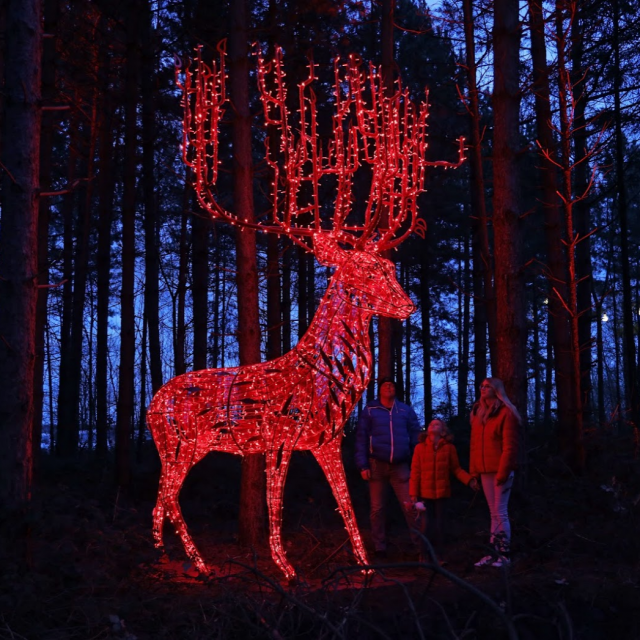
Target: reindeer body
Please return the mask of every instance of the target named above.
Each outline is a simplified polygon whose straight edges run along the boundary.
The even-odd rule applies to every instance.
[[[396,317],[408,317],[414,306],[398,285],[391,262],[367,252],[359,251],[347,254],[332,279],[309,330],[292,351],[273,361],[241,367],[196,371],[177,376],[158,391],[148,409],[147,420],[162,461],[162,470],[158,500],[154,513],[154,533],[157,545],[162,546],[162,527],[166,515],[171,519],[189,555],[199,569],[206,572],[206,566],[188,533],[178,503],[180,488],[190,469],[208,453],[217,450],[241,455],[262,452],[267,453],[267,484],[271,541],[273,558],[289,578],[296,574],[284,556],[280,539],[280,516],[284,483],[291,454],[295,450],[311,450],[327,475],[359,560],[366,565],[367,560],[346,490],[340,447],[344,424],[369,382],[372,358],[368,332],[372,315],[379,313]]]
[[[334,63],[334,78],[332,132],[324,142],[318,134],[317,100],[311,86],[315,78],[315,65],[310,61],[308,78],[298,85],[298,117],[290,117],[281,49],[277,48],[271,63],[258,54],[257,77],[265,124],[280,132],[278,144],[265,135],[266,164],[273,175],[271,222],[256,222],[248,211],[231,213],[217,199],[219,128],[226,103],[224,43],[219,44],[220,62],[207,65],[198,49],[195,70],[177,65],[177,81],[183,92],[183,160],[193,173],[193,187],[202,208],[214,218],[242,228],[256,229],[287,236],[305,250],[312,251],[323,265],[337,268],[309,330],[294,349],[282,357],[264,364],[194,372],[176,377],[159,390],[148,409],[147,420],[163,463],[153,528],[156,545],[161,548],[164,519],[169,517],[196,567],[206,572],[206,566],[187,531],[177,498],[188,471],[212,449],[241,455],[265,452],[271,553],[275,561],[289,579],[296,575],[284,554],[280,534],[283,488],[293,450],[311,450],[331,485],[359,563],[368,563],[347,490],[340,449],[344,423],[369,382],[372,358],[368,330],[373,314],[405,319],[415,308],[396,280],[394,264],[381,256],[414,233],[423,236],[427,225],[418,215],[418,195],[423,191],[426,166],[456,166],[461,163],[464,140],[459,140],[459,163],[426,161],[428,104],[424,100],[416,106],[399,83],[391,95],[374,67],[363,73],[356,55]],[[362,166],[372,181],[364,211],[354,214],[353,182]],[[331,220],[327,219],[328,204],[323,182],[335,193]],[[347,252],[339,244],[354,247]]]

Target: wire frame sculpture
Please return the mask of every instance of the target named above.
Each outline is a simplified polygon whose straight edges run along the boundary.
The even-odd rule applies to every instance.
[[[210,66],[203,62],[199,50],[193,67],[177,68],[177,80],[183,92],[184,116],[183,159],[193,169],[195,193],[210,215],[235,225],[285,235],[312,252],[321,264],[336,268],[308,331],[290,352],[274,360],[254,365],[196,371],[174,377],[157,392],[148,408],[147,420],[162,462],[157,502],[153,512],[153,533],[156,546],[161,548],[164,522],[168,517],[196,568],[205,573],[209,570],[190,535],[178,502],[182,484],[192,467],[212,450],[242,455],[264,452],[266,461],[269,538],[273,560],[289,580],[297,575],[285,555],[281,535],[284,484],[293,451],[312,451],[331,487],[359,564],[369,564],[349,496],[341,455],[343,427],[369,383],[373,361],[368,328],[374,314],[405,320],[415,307],[397,281],[394,263],[380,255],[415,232],[424,235],[425,224],[417,215],[417,197],[424,189],[424,175],[427,165],[459,166],[465,141],[459,140],[459,160],[455,163],[425,161],[427,105],[425,100],[416,107],[399,85],[391,96],[384,93],[379,72],[371,66],[365,74],[355,56],[335,65],[333,136],[323,146],[318,135],[316,101],[311,86],[315,78],[314,64],[310,61],[308,78],[299,85],[295,128],[289,110],[281,50],[269,64],[258,53],[257,78],[267,126],[277,128],[281,142],[275,150],[266,135],[266,159],[273,172],[273,214],[268,222],[241,221],[214,198],[218,167],[218,135],[226,101],[224,45],[219,46],[220,60]],[[371,166],[371,185],[368,203],[360,224],[350,222],[353,178],[359,166]],[[325,230],[319,188],[329,175],[336,185],[332,229]],[[381,212],[386,212],[387,227],[379,230]]]

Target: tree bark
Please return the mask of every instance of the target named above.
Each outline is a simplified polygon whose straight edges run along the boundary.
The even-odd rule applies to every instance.
[[[44,286],[38,290],[35,333],[36,357],[34,368],[34,411],[32,432],[34,463],[34,468],[37,468],[42,436],[45,347],[45,330],[47,319],[48,287]],[[59,0],[45,0],[44,5],[44,31],[54,37],[45,38],[42,45],[43,52],[42,61],[42,100],[44,104],[53,104],[55,98],[56,56],[56,39],[59,10]],[[42,114],[40,144],[40,172],[39,185],[41,191],[50,191],[54,132],[54,112],[46,111]],[[38,282],[42,285],[49,285],[49,239],[50,199],[45,197],[39,200],[38,227]]]
[[[532,310],[533,332],[533,344],[532,363],[534,383],[534,425],[540,425],[541,410],[542,382],[540,372],[540,324],[539,297],[535,281],[532,286]]]
[[[425,424],[427,424],[432,420],[433,398],[431,375],[431,357],[432,353],[430,316],[431,312],[430,271],[431,266],[429,258],[429,251],[427,246],[422,253],[421,270],[421,331],[423,354],[424,401],[424,410]]]
[[[394,12],[395,0],[382,0],[381,33],[381,65],[382,79],[388,96],[393,92],[394,66]],[[387,377],[393,376],[394,369],[393,356],[393,330],[391,317],[379,316],[378,321],[378,380]],[[381,229],[388,228],[388,210],[383,208],[379,225]],[[390,251],[385,251],[382,256],[390,260],[393,256]]]
[[[186,327],[185,318],[188,260],[187,224],[188,216],[187,210],[190,199],[191,188],[188,182],[185,185],[179,242],[179,253],[178,278],[176,295],[177,301],[176,317],[174,323],[175,338],[174,341],[174,360],[175,376],[180,375],[186,372],[185,348],[186,338]]]
[[[473,244],[474,276],[475,285],[474,320],[475,360],[474,375],[477,388],[487,374],[486,337],[488,325],[490,358],[492,371],[497,371],[496,327],[497,326],[495,293],[493,279],[493,261],[489,245],[488,224],[485,196],[485,189],[480,130],[480,114],[477,84],[477,66],[475,52],[474,21],[472,0],[463,0],[466,63],[469,88],[469,115],[471,151],[469,165],[471,188],[471,205],[474,234]]]
[[[573,213],[573,171],[572,167],[574,160],[571,155],[571,130],[574,125],[569,93],[572,89],[566,63],[563,16],[564,6],[561,0],[557,0],[555,16],[558,57],[558,90],[560,127],[561,175],[561,185],[559,192],[562,196],[562,206],[565,226],[567,275],[566,296],[563,301],[568,310],[571,343],[570,348],[571,364],[569,389],[574,412],[573,419],[563,432],[562,447],[566,461],[573,470],[579,473],[584,472],[585,456],[583,441],[583,407],[581,390],[580,351],[578,322],[577,279],[575,257],[576,243],[578,239],[574,232]]]
[[[214,234],[215,240],[214,249],[215,261],[213,266],[214,270],[213,299],[213,306],[212,310],[213,320],[213,331],[212,360],[210,366],[218,369],[220,360],[221,328],[221,272],[223,268],[222,263],[222,252],[221,239],[215,232],[214,227]]]
[[[97,269],[97,316],[96,339],[96,452],[102,456],[106,454],[108,447],[108,343],[109,321],[111,255],[114,187],[115,183],[113,161],[116,151],[113,139],[113,99],[109,88],[110,60],[107,46],[103,44],[102,59],[100,68],[103,97],[98,146],[99,159],[98,174],[98,224]]]
[[[307,316],[308,304],[307,267],[308,265],[306,251],[301,247],[297,245],[298,271],[298,297],[297,301],[298,305],[298,342],[306,332],[309,325]]]
[[[66,391],[58,414],[64,416],[63,421],[67,426],[66,433],[68,437],[66,449],[67,454],[74,454],[78,447],[80,425],[79,414],[82,371],[84,316],[89,254],[90,219],[93,177],[93,161],[95,148],[97,107],[96,102],[96,92],[93,92],[91,110],[91,121],[87,123],[81,137],[83,159],[80,172],[81,177],[86,179],[77,190],[78,206],[74,263],[74,279],[71,318],[70,351],[67,370],[68,382],[61,388]]]
[[[141,62],[142,74],[141,78],[142,120],[142,179],[144,210],[145,280],[144,297],[144,304],[146,324],[148,335],[149,368],[150,372],[152,396],[163,384],[160,336],[159,307],[158,203],[156,195],[155,160],[156,126],[156,104],[157,82],[155,54],[155,41],[156,35],[152,25],[152,11],[150,1],[146,0],[144,10],[143,48]],[[141,412],[147,408],[143,406]]]
[[[458,403],[457,412],[459,417],[465,416],[467,412],[467,395],[469,371],[469,339],[470,317],[470,298],[469,294],[470,276],[470,256],[469,237],[463,239],[464,244],[463,263],[460,268],[460,276],[459,285],[460,297],[459,301],[460,324],[459,351],[458,374]]]
[[[135,245],[135,232],[137,120],[139,56],[137,41],[137,31],[139,20],[139,12],[136,2],[130,1],[127,6],[126,18],[127,32],[125,93],[126,99],[124,110],[125,119],[122,212],[122,266],[120,355],[116,428],[116,483],[123,488],[130,484],[130,465],[131,435],[134,405],[135,318],[134,301]]]
[[[572,390],[571,339],[569,317],[562,300],[567,300],[568,269],[564,249],[565,240],[562,207],[557,195],[560,184],[557,165],[558,157],[553,133],[550,97],[551,92],[542,11],[538,0],[529,0],[529,8],[536,118],[536,128],[539,145],[550,157],[541,156],[540,176],[542,185],[542,195],[545,237],[547,254],[548,300],[549,312],[553,318],[550,335],[553,342],[553,348],[557,401],[558,435],[565,457],[570,456],[572,435],[575,431],[575,420],[576,416]]]
[[[208,335],[208,316],[209,242],[211,223],[198,215],[192,215],[192,289],[193,311],[193,325],[194,329],[193,338],[193,370],[207,369]]]
[[[493,104],[494,109],[493,162],[494,189],[493,210],[495,257],[495,283],[497,319],[498,375],[504,382],[508,393],[524,418],[527,406],[526,322],[520,217],[518,162],[519,128],[519,55],[520,31],[517,0],[497,0],[494,4],[494,81]]]
[[[289,352],[292,346],[291,339],[292,332],[291,331],[291,259],[293,248],[288,240],[284,240],[282,283],[282,350],[283,354]]]
[[[588,200],[580,200],[574,204],[575,214],[575,231],[584,239],[576,247],[577,297],[578,310],[581,314],[578,319],[578,327],[580,350],[580,366],[581,400],[584,411],[584,419],[588,424],[591,420],[591,404],[592,384],[591,380],[592,358],[592,343],[591,328],[593,316],[591,310],[592,273],[591,254],[591,240],[588,235],[591,229],[590,206]],[[575,193],[579,196],[588,192],[590,178],[587,157],[587,125],[585,116],[587,96],[582,79],[584,74],[583,63],[583,55],[584,43],[583,38],[584,20],[582,16],[582,3],[575,2],[576,7],[571,34],[571,47],[573,100],[575,107],[573,132],[574,160],[576,166],[574,175]]]
[[[230,98],[234,108],[234,116],[232,137],[234,165],[233,185],[235,214],[241,220],[254,220],[252,152],[251,147],[251,120],[249,94],[248,26],[246,0],[239,0],[231,5],[231,28],[229,40],[229,82]],[[236,229],[236,251],[238,302],[238,333],[240,366],[258,363],[261,359],[258,295],[257,253],[255,231],[247,229]],[[255,546],[265,541],[265,473],[264,456],[260,454],[243,455],[239,523],[239,539],[243,545]]]
[[[282,317],[280,298],[281,298],[280,275],[279,248],[279,240],[276,235],[270,234],[267,238],[267,272],[266,276],[267,286],[267,360],[271,360],[279,357],[282,353]]]
[[[603,427],[606,422],[604,386],[604,352],[602,323],[602,300],[597,298],[595,293],[593,294],[596,319],[596,338],[597,360],[597,396],[598,426]]]
[[[31,494],[32,458],[33,383],[35,352],[35,332],[38,274],[39,149],[41,118],[41,83],[42,21],[40,0],[11,0],[6,6],[4,109],[2,126],[1,187],[2,223],[0,227],[0,340],[0,504],[8,513],[5,523],[12,522],[9,514],[22,515],[28,506]],[[15,538],[16,544],[24,544],[27,532],[20,526]]]
[[[57,425],[58,429],[57,453],[62,456],[69,456],[74,454],[77,448],[77,442],[75,436],[75,427],[69,414],[69,406],[68,401],[71,378],[69,374],[71,363],[71,337],[73,302],[73,215],[76,199],[76,193],[72,192],[65,195],[61,206],[63,221],[63,249],[62,254],[63,264],[62,309],[60,336],[60,361],[58,379]],[[78,128],[79,113],[75,110],[72,114],[69,130],[69,154],[67,172],[67,184],[73,184],[76,177],[79,145]]]
[[[631,296],[632,289],[631,284],[629,246],[628,202],[625,172],[625,142],[622,128],[621,91],[622,81],[620,63],[620,0],[613,0],[614,18],[613,30],[614,78],[615,167],[617,180],[620,253],[622,301],[623,365],[625,387],[625,399],[626,409],[633,424],[640,425],[640,407],[636,366],[632,303]]]

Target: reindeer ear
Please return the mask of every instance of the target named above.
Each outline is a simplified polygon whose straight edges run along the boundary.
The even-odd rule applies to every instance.
[[[348,257],[348,252],[342,249],[332,235],[322,232],[316,232],[313,238],[313,252],[319,263],[325,266],[330,266],[339,267]]]

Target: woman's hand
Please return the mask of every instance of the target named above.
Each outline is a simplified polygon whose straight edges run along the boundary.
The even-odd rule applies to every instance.
[[[470,480],[469,485],[469,487],[475,492],[479,491],[479,484],[478,480],[474,477]]]
[[[506,477],[501,476],[497,476],[495,481],[497,486],[501,486],[505,484],[507,482],[508,478],[508,476]]]
[[[369,481],[371,477],[371,473],[370,469],[365,469],[361,470],[361,476],[365,481]]]

